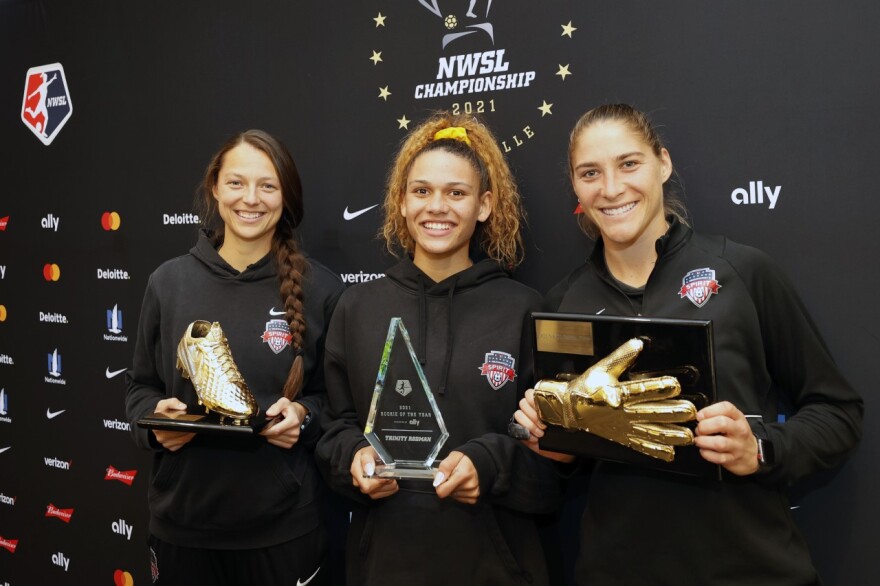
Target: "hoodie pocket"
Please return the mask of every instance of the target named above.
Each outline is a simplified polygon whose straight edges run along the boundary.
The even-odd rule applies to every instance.
[[[157,457],[156,472],[151,483],[156,491],[163,491],[167,489],[175,478],[180,462],[184,456],[184,451],[172,452],[164,451]]]

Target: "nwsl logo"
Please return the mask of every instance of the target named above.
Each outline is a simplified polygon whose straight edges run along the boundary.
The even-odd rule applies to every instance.
[[[480,374],[486,377],[493,389],[498,390],[509,381],[515,380],[516,374],[514,369],[515,361],[511,354],[504,352],[494,350],[489,353],[485,354],[485,362],[480,368]]]
[[[63,68],[59,62],[29,69],[26,76],[21,115],[22,121],[40,140],[43,144],[48,146],[53,141],[72,114],[72,104]]]
[[[274,319],[266,322],[266,328],[261,338],[264,342],[268,344],[270,348],[275,354],[279,354],[283,350],[291,343],[292,339],[288,323],[280,319]]]
[[[679,292],[681,298],[687,298],[699,308],[704,306],[713,294],[717,294],[721,286],[715,277],[715,270],[708,268],[702,268],[690,271],[684,277],[682,281],[682,286]]]

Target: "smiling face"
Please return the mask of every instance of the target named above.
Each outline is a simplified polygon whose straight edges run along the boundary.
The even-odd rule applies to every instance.
[[[480,192],[480,174],[469,161],[462,157],[442,149],[433,149],[423,153],[416,158],[410,169],[400,207],[400,213],[405,218],[408,230],[414,241],[414,263],[434,278],[438,271],[448,276],[465,269],[471,264],[468,254],[470,240],[474,233],[478,221],[485,221],[492,211],[492,195],[490,191]]]
[[[248,251],[254,262],[269,252],[273,234],[281,216],[283,207],[282,192],[276,170],[268,155],[246,143],[241,143],[226,153],[212,191],[217,204],[218,212],[224,223],[224,248],[231,247],[241,251]]]
[[[597,122],[585,128],[576,139],[571,152],[572,184],[582,209],[598,230],[607,249],[623,250],[637,244],[653,243],[664,234],[667,228],[664,214],[663,185],[670,177],[672,166],[668,152],[664,148],[657,154],[638,132],[633,131],[626,123],[616,120],[607,120]]]

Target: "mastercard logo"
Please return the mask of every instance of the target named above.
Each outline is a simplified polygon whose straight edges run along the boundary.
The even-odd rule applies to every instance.
[[[113,211],[114,212],[103,212],[101,219],[101,225],[105,231],[115,231],[119,229],[121,222],[120,216],[117,212]]]
[[[129,572],[118,569],[114,573],[114,584],[117,586],[133,586],[134,583],[132,575]]]
[[[57,281],[60,279],[61,271],[59,265],[53,263],[44,265],[43,270],[43,275],[46,281]]]
[[[4,322],[6,319],[8,314],[7,311],[6,307],[4,305],[0,305],[0,322]]]

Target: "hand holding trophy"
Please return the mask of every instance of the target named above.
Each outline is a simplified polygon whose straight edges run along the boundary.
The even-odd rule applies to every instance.
[[[564,376],[567,380],[540,380],[536,386],[534,397],[539,416],[543,421],[569,429],[582,430],[617,443],[652,457],[668,462],[675,459],[675,446],[692,445],[694,440],[691,430],[677,423],[695,420],[697,409],[689,400],[672,400],[681,393],[680,382],[673,376],[664,376],[622,382],[618,380],[635,361],[645,345],[642,339],[632,338],[577,377]]]

